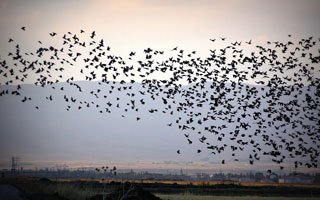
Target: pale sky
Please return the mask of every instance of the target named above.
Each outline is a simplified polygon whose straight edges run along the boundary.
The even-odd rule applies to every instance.
[[[59,0],[51,1],[33,0],[29,1],[17,0],[0,0],[0,28],[1,41],[0,45],[5,47],[9,37],[18,38],[30,43],[49,39],[48,33],[53,31],[62,34],[68,31],[76,33],[81,29],[91,32],[95,30],[99,36],[109,43],[114,50],[122,53],[149,47],[159,48],[165,50],[171,50],[175,45],[185,49],[196,50],[200,52],[207,52],[212,45],[208,38],[227,37],[232,41],[253,39],[253,41],[278,40],[287,39],[288,33],[298,38],[319,35],[320,31],[319,20],[320,1],[314,0],[271,0],[267,1],[251,0],[173,0],[92,0],[88,1],[82,0],[73,0],[69,1]],[[28,39],[19,28],[23,26],[27,26]]]
[[[214,47],[209,38],[227,37],[229,42],[252,40],[257,43],[269,40],[276,41],[286,41],[289,33],[294,38],[305,38],[311,36],[320,37],[320,1],[316,0],[198,0],[68,0],[61,0],[0,0],[0,54],[1,58],[6,56],[11,48],[8,43],[9,38],[13,38],[17,43],[21,43],[23,49],[31,49],[38,45],[37,40],[54,45],[57,41],[48,35],[52,32],[56,32],[60,36],[69,31],[78,34],[81,28],[88,34],[95,30],[98,37],[103,38],[113,51],[121,56],[133,51],[141,52],[148,47],[168,51],[177,46],[183,49],[191,51],[196,50],[199,55],[206,55],[210,48]],[[16,155],[31,160],[68,160],[72,158],[88,160],[93,156],[79,148],[88,142],[100,153],[92,159],[99,160],[105,158],[101,147],[94,146],[95,141],[88,140],[88,131],[82,130],[81,142],[73,143],[72,138],[76,136],[78,130],[71,126],[77,123],[78,115],[70,116],[63,115],[63,109],[53,115],[65,118],[64,125],[55,130],[62,131],[69,131],[72,135],[63,144],[70,144],[72,148],[66,149],[66,153],[53,144],[55,140],[58,145],[64,137],[62,132],[57,137],[49,138],[42,138],[45,142],[36,144],[22,136],[16,145],[23,145],[21,149],[17,150]],[[44,124],[39,128],[36,121],[29,119],[27,114],[22,115],[18,112],[30,112],[30,116],[37,115],[31,108],[17,109],[8,115],[9,119],[0,119],[2,126],[6,126],[7,133],[0,136],[13,144],[25,130],[9,123],[10,119],[25,122],[24,126],[34,138],[39,138],[39,134],[49,127],[50,131],[54,131],[54,125],[50,124],[50,116],[42,117],[43,113],[37,116]],[[158,151],[166,149],[166,153],[162,154],[158,152],[154,155],[146,155],[146,151],[151,151],[159,139],[144,132],[141,137],[149,137],[145,140],[151,140],[150,145],[133,152],[123,152],[123,149],[119,149],[122,157],[131,156],[132,160],[158,160],[197,161],[207,158],[209,154],[198,158],[196,153],[191,157],[176,158],[174,145],[180,140],[179,146],[186,145],[182,139],[173,138],[172,141],[167,141],[167,135],[174,134],[175,130],[168,132],[160,141],[167,143],[169,147],[159,147]],[[6,160],[14,151],[14,146],[7,145],[5,150],[1,149],[2,154],[0,160]],[[2,102],[2,108],[15,108],[17,107],[7,99]],[[131,125],[125,130],[116,130],[126,135],[130,133],[135,125]],[[99,118],[98,131],[103,130],[104,120]],[[135,131],[152,130],[147,124],[144,128],[138,127]],[[42,151],[53,156],[37,155],[37,151]],[[110,121],[120,123],[119,117]],[[10,133],[15,133],[17,138],[9,137]],[[138,148],[128,140],[126,144]],[[50,105],[47,109],[54,111],[54,106]],[[22,26],[26,26],[26,32],[20,30]],[[107,156],[107,158],[113,159],[118,156]],[[60,126],[59,117],[55,125]],[[83,113],[82,117],[89,117]],[[107,137],[102,141],[107,141]]]

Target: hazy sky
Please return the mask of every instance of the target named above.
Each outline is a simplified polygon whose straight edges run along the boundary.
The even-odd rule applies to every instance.
[[[320,32],[319,19],[320,2],[316,0],[271,0],[267,1],[251,0],[144,0],[72,0],[68,1],[60,0],[45,1],[41,0],[24,1],[20,0],[0,0],[0,23],[1,47],[5,44],[9,37],[23,37],[24,42],[50,39],[48,33],[53,31],[61,34],[68,31],[77,32],[81,29],[91,31],[96,30],[99,37],[103,38],[112,46],[115,51],[124,52],[148,47],[161,48],[166,50],[178,45],[178,47],[206,52],[212,45],[208,39],[220,36],[226,36],[232,41],[253,39],[254,41],[271,39],[272,40],[281,40],[286,39],[288,34],[298,37],[318,36]],[[25,38],[20,31],[21,26],[27,26],[29,38]]]
[[[121,55],[133,51],[141,51],[145,48],[150,47],[169,51],[176,46],[189,50],[196,50],[200,54],[205,55],[212,46],[208,38],[226,37],[231,41],[247,40],[251,39],[256,42],[261,42],[269,40],[286,40],[288,33],[297,38],[313,36],[319,37],[320,31],[320,1],[316,0],[213,0],[91,0],[29,0],[0,0],[0,57],[8,54],[8,39],[12,38],[23,43],[23,48],[31,48],[36,46],[38,39],[53,44],[57,42],[49,36],[49,32],[56,32],[61,35],[69,31],[76,33],[81,29],[85,30],[88,34],[95,30],[99,38],[103,38],[112,48],[116,52]],[[9,155],[14,154],[32,160],[59,160],[82,159],[86,160],[90,159],[99,160],[105,158],[118,160],[111,156],[104,157],[101,147],[94,146],[95,142],[85,129],[78,142],[73,142],[72,137],[77,138],[77,130],[72,125],[76,126],[77,118],[84,115],[69,116],[59,113],[52,115],[57,117],[55,125],[61,127],[55,131],[70,131],[72,135],[68,135],[65,143],[72,146],[65,153],[54,144],[61,144],[62,139],[65,138],[64,133],[52,134],[52,138],[42,138],[38,134],[47,129],[54,132],[54,124],[49,123],[50,115],[36,117],[43,120],[40,128],[35,127],[37,122],[33,120],[34,111],[30,111],[30,119],[27,114],[22,115],[18,113],[28,111],[19,107],[7,117],[2,115],[0,119],[1,125],[6,126],[7,134],[2,133],[1,137],[12,143],[3,148],[0,160],[8,160]],[[167,141],[165,136],[157,138],[146,133],[151,130],[149,125],[135,131],[144,130],[146,131],[135,137],[147,138],[151,145],[139,149],[134,139],[123,144],[139,150],[132,152],[123,151],[124,145],[118,147],[124,159],[128,156],[133,160],[172,160],[176,159],[171,152],[176,150],[174,144],[179,141],[174,136],[172,141]],[[11,119],[26,123],[22,127],[28,128],[31,138],[40,138],[37,142],[27,137],[21,136],[17,142],[17,138],[26,130],[9,123]],[[159,140],[168,145],[167,147],[158,147],[159,152],[166,148],[165,154],[158,152],[154,155],[146,155]],[[81,148],[86,142],[90,143],[99,154],[94,157],[86,153],[87,148],[83,150]],[[208,154],[200,158],[195,155],[190,158],[178,158],[182,161],[207,159]],[[132,125],[118,131],[128,135],[134,126]],[[17,106],[4,100],[2,109]],[[21,145],[25,147],[14,153],[14,145]],[[99,129],[96,131],[102,131],[103,119],[98,119]],[[70,121],[58,121],[61,116]],[[20,31],[22,26],[26,26],[26,32]],[[16,133],[15,137],[9,138],[10,133]],[[118,118],[108,123],[119,122]],[[37,154],[39,150],[45,153],[41,155]],[[102,141],[108,141],[107,135]],[[166,136],[174,132],[166,132]],[[49,106],[52,112],[55,108]],[[181,140],[181,146],[186,144]]]

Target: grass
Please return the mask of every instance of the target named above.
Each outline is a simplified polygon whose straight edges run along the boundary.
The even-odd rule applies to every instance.
[[[100,188],[88,187],[83,187],[74,185],[69,183],[57,182],[43,182],[33,179],[24,178],[22,179],[14,179],[10,180],[10,179],[5,182],[6,184],[10,184],[15,186],[22,190],[22,191],[28,195],[45,195],[54,196],[58,194],[58,196],[65,198],[69,200],[84,200],[89,197],[90,197],[99,193],[101,193],[102,190]]]
[[[246,200],[314,200],[318,199],[320,200],[318,187],[313,188],[305,187],[300,188],[291,186],[283,187],[285,185],[275,186],[243,186],[230,184],[216,185],[205,184],[205,185],[196,184],[182,185],[176,184],[145,183],[140,184],[144,189],[155,192],[157,196],[164,200],[229,200],[233,199]],[[103,185],[97,181],[85,181],[81,180],[67,181],[40,181],[40,179],[23,177],[24,178],[9,178],[0,180],[0,184],[11,184],[21,189],[26,194],[30,196],[34,195],[39,197],[40,195],[55,197],[54,199],[60,200],[62,198],[70,200],[84,200],[97,194],[101,194]],[[121,187],[121,183],[114,183],[106,185],[109,192],[114,189]],[[284,196],[293,196],[291,197],[282,197]],[[37,198],[41,200],[46,198]],[[262,197],[270,195],[270,197]],[[139,182],[134,184],[139,185]]]
[[[61,196],[68,199],[73,200],[85,200],[85,199],[101,192],[101,190],[98,191],[98,190],[94,188],[84,187],[80,187],[82,188],[73,185],[62,183],[58,183],[56,187],[56,192]]]
[[[320,199],[319,197],[311,198],[313,197],[304,198],[306,197],[271,197],[251,196],[219,196],[199,195],[194,195],[187,193],[183,194],[172,194],[168,195],[164,194],[157,194],[155,195],[164,200],[316,200]]]

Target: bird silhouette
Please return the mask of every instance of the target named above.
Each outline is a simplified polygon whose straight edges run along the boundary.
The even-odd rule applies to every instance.
[[[208,57],[200,57],[195,50],[189,51],[175,47],[170,52],[170,58],[165,58],[165,52],[150,47],[142,50],[142,55],[137,51],[129,51],[129,58],[114,54],[104,40],[98,38],[95,31],[88,34],[80,30],[81,38],[78,33],[67,32],[54,39],[61,40],[61,44],[52,45],[36,40],[37,47],[35,51],[25,51],[14,36],[7,41],[13,48],[6,55],[0,58],[0,70],[1,84],[0,97],[11,95],[17,97],[27,106],[35,99],[21,93],[27,80],[42,89],[49,88],[61,94],[67,111],[74,109],[80,112],[86,109],[94,109],[99,113],[113,114],[115,109],[120,112],[120,117],[127,117],[130,112],[138,115],[135,121],[140,121],[144,115],[140,115],[142,109],[151,114],[161,113],[174,119],[166,124],[171,128],[177,128],[189,145],[203,145],[203,149],[198,148],[197,153],[209,151],[214,155],[227,153],[226,149],[230,149],[233,159],[238,160],[236,151],[248,152],[248,164],[254,164],[260,160],[261,156],[266,156],[274,163],[281,164],[292,158],[296,161],[295,166],[317,167],[320,148],[318,135],[320,110],[319,75],[319,39],[308,37],[295,41],[293,36],[288,35],[289,41],[267,41],[265,45],[255,45],[253,41],[237,41],[210,50]],[[97,86],[89,91],[77,79],[97,82]],[[46,103],[53,103],[60,96],[53,93],[46,96]],[[54,37],[59,34],[51,31],[50,36]],[[249,49],[245,49],[244,43],[251,45]],[[220,37],[221,41],[226,41],[227,37]],[[90,99],[81,99],[89,94]],[[12,89],[6,89],[7,85],[12,85]],[[34,108],[40,111],[38,103]],[[215,38],[208,40],[215,42]],[[25,32],[25,27],[20,28]],[[224,158],[222,164],[226,163]]]

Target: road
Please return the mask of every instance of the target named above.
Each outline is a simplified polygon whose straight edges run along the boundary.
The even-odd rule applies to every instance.
[[[27,199],[23,198],[21,192],[16,188],[10,185],[0,185],[0,199],[3,200],[25,200]]]

